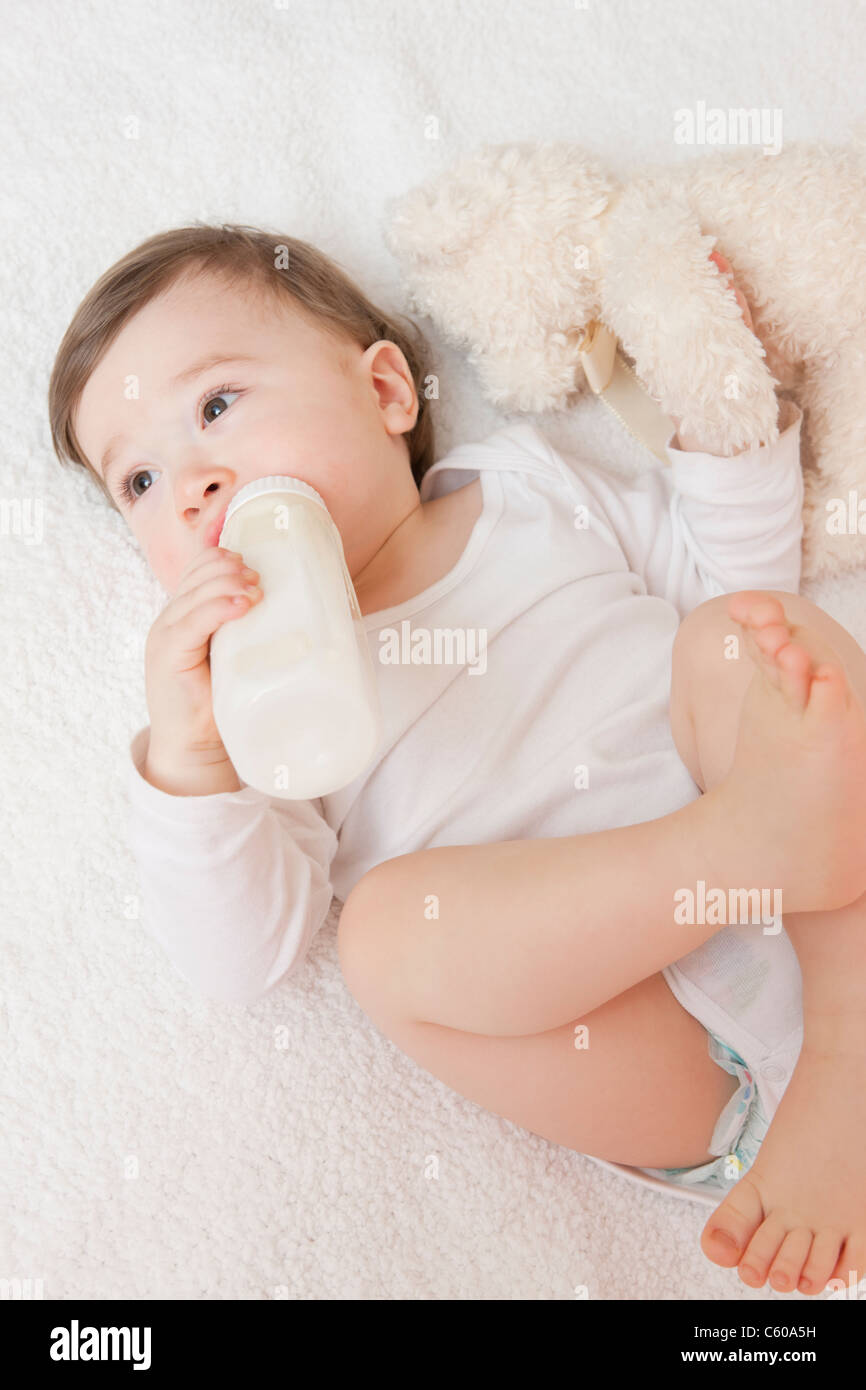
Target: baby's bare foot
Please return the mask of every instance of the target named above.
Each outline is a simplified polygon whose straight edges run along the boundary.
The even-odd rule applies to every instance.
[[[804,712],[809,701],[812,679],[831,680],[841,665],[835,652],[815,633],[805,628],[787,623],[782,602],[766,593],[748,591],[732,595],[727,610],[743,630],[748,652],[769,682],[782,693],[792,710]],[[846,681],[845,700],[849,697]]]
[[[819,1295],[830,1280],[841,1280],[847,1293],[866,1277],[866,1089],[866,1013],[858,1035],[840,1030],[838,1048],[828,1047],[824,1036],[820,1050],[804,1045],[795,1070],[753,1164],[707,1221],[701,1236],[701,1249],[712,1262],[727,1268],[737,1266],[741,1281],[756,1289],[768,1282],[774,1290]]]
[[[850,686],[840,657],[812,630],[787,623],[782,602],[762,592],[743,592],[730,597],[728,612],[742,629],[747,649],[755,664],[755,673],[743,703],[731,773],[718,787],[742,824],[755,823],[755,833],[767,842],[766,825],[772,827],[772,844],[764,853],[764,881],[784,888],[788,912],[840,908],[866,892],[866,715]]]

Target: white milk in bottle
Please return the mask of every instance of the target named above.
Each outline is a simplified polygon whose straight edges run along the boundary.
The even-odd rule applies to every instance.
[[[241,616],[227,620],[211,637],[210,660],[214,721],[240,780],[269,795],[289,800],[319,798],[347,785],[369,765],[382,733],[376,678],[356,594],[346,566],[341,537],[320,494],[301,480],[286,476],[268,476],[241,489],[229,505],[218,545],[241,554],[246,565],[258,572],[262,597]]]

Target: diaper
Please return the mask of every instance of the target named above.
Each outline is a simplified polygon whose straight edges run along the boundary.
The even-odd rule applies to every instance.
[[[637,1170],[667,1183],[724,1196],[753,1163],[769,1125],[760,1090],[755,1078],[742,1057],[717,1034],[707,1029],[709,1054],[726,1072],[737,1077],[738,1087],[721,1112],[710,1140],[709,1151],[717,1157],[702,1164],[679,1168],[658,1168],[642,1167]]]
[[[803,1039],[801,973],[797,957],[784,929],[765,933],[756,926],[728,926],[661,973],[677,1001],[707,1031],[709,1056],[738,1080],[737,1089],[718,1118],[708,1150],[716,1157],[706,1163],[686,1168],[661,1169],[633,1167],[588,1155],[592,1161],[638,1184],[715,1208],[753,1162],[798,1062]]]

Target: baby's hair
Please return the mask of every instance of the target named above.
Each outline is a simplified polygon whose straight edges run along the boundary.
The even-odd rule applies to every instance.
[[[376,308],[339,265],[310,244],[291,237],[240,224],[210,225],[199,223],[158,233],[137,246],[103,273],[79,305],[57,351],[49,385],[48,404],[52,443],[60,464],[83,466],[93,477],[112,507],[119,511],[113,496],[83,453],[71,423],[87,380],[128,319],[187,273],[217,273],[232,286],[246,286],[289,301],[335,337],[356,342],[363,350],[382,338],[394,342],[405,355],[418,393],[419,413],[414,428],[405,435],[414,480],[418,486],[434,460],[435,440],[430,408],[423,392],[430,350],[421,329],[406,315],[387,314]]]

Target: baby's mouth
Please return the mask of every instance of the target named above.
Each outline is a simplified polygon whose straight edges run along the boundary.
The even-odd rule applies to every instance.
[[[226,513],[228,509],[228,503],[219,516],[207,529],[205,535],[205,548],[213,548],[218,546],[220,536],[225,520]]]

